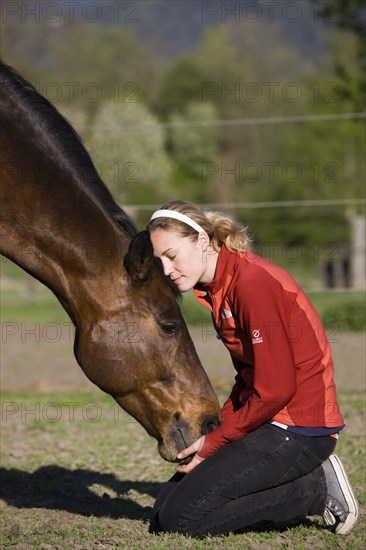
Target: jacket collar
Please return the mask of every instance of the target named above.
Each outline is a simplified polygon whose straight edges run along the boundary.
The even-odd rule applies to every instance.
[[[214,279],[209,283],[203,284],[199,284],[194,288],[196,296],[202,294],[200,291],[206,292],[212,296],[226,291],[228,285],[231,281],[234,274],[240,258],[239,254],[228,250],[225,245],[222,245],[218,256]]]

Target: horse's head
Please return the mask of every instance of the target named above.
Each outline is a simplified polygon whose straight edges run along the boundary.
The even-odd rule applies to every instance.
[[[217,398],[197,355],[180,310],[176,295],[157,266],[148,233],[142,231],[133,240],[124,261],[127,274],[120,275],[124,286],[123,301],[119,299],[115,310],[103,319],[81,330],[78,349],[76,355],[87,376],[102,389],[108,393],[154,437],[158,440],[160,454],[165,460],[174,461],[179,451],[188,446],[201,435],[209,432],[219,424],[219,406]]]
[[[218,402],[198,359],[173,293],[154,264],[151,245],[147,234],[143,233],[132,242],[123,268],[121,256],[125,257],[130,238],[135,232],[134,223],[119,207],[100,178],[91,159],[74,130],[49,101],[12,69],[0,62],[0,108],[1,112],[0,153],[2,168],[0,178],[2,204],[0,211],[1,238],[0,251],[51,289],[58,298],[76,326],[75,355],[86,375],[102,389],[109,393],[158,440],[161,455],[168,460],[174,460],[179,451],[218,422]]]

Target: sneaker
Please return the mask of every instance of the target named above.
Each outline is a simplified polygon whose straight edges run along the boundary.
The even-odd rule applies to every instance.
[[[336,534],[346,534],[353,528],[357,521],[359,512],[357,502],[354,495],[340,459],[335,455],[331,455],[322,465],[326,479],[327,489],[327,494],[323,518],[326,526],[330,526]]]

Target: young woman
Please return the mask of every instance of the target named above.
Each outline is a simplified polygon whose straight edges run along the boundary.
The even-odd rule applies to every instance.
[[[259,522],[285,522],[310,515],[323,515],[324,523],[338,533],[347,533],[357,522],[358,506],[340,460],[332,454],[344,422],[337,403],[330,347],[321,320],[305,294],[290,275],[272,263],[250,252],[250,242],[246,230],[230,218],[218,213],[201,211],[196,205],[182,201],[171,201],[153,214],[148,225],[155,254],[161,261],[165,272],[183,293],[193,289],[198,301],[211,310],[213,322],[218,335],[229,351],[236,371],[235,384],[229,397],[222,407],[222,424],[209,434],[200,438],[178,455],[177,459],[192,458],[188,464],[177,465],[177,472],[161,491],[154,505],[152,531],[175,531],[198,537],[225,533],[245,528]]]

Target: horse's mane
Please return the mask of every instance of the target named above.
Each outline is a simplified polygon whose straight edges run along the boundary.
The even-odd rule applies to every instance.
[[[89,155],[76,131],[71,125],[46,98],[39,94],[35,88],[18,73],[0,60],[0,91],[3,96],[5,91],[10,101],[14,101],[20,108],[32,125],[38,129],[44,137],[48,147],[51,147],[57,158],[62,165],[72,171],[77,177],[78,185],[83,187],[83,190],[103,207],[130,240],[137,232],[136,226],[132,219],[117,205],[108,189],[99,176]]]

